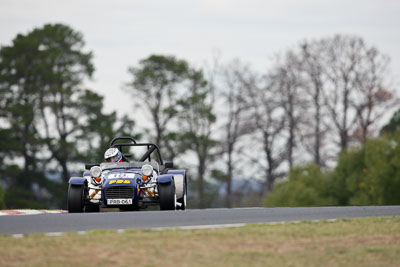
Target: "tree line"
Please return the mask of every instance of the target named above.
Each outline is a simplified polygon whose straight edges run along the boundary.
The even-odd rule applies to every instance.
[[[379,138],[368,139],[362,147],[354,147],[340,153],[337,166],[332,170],[322,171],[315,163],[295,167],[291,170],[287,181],[278,184],[274,190],[264,200],[264,206],[318,206],[331,205],[335,206],[342,205],[398,205],[400,202],[399,188],[400,184],[400,167],[398,161],[400,154],[399,144],[400,138],[399,132],[395,134],[388,134]]]
[[[156,142],[165,154],[165,158],[190,171],[190,195],[192,207],[260,205],[263,197],[273,196],[275,182],[281,178],[292,177],[298,166],[313,162],[317,171],[330,170],[338,161],[338,153],[346,153],[353,146],[363,147],[377,132],[381,118],[388,115],[398,102],[395,89],[391,86],[388,72],[389,58],[357,36],[338,35],[317,40],[307,40],[271,60],[271,66],[266,72],[259,72],[239,60],[224,64],[217,58],[208,66],[200,68],[172,55],[150,55],[128,68],[131,79],[125,82],[124,91],[131,96],[132,114],[121,116],[115,112],[105,113],[103,103],[104,97],[84,86],[86,80],[92,77],[94,69],[92,52],[86,50],[82,34],[63,24],[47,24],[24,35],[19,33],[9,46],[2,46],[0,51],[0,177],[5,203],[0,205],[12,208],[65,208],[67,182],[72,173],[82,172],[83,163],[100,161],[112,138],[119,135],[130,135],[140,140]],[[317,174],[312,180],[317,184],[323,183]],[[238,180],[246,182],[238,188],[236,184]],[[349,200],[338,204],[352,204]],[[320,203],[334,203],[325,200]]]

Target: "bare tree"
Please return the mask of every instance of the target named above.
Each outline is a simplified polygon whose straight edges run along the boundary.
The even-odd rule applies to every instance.
[[[304,41],[300,46],[300,50],[298,56],[299,65],[297,65],[300,71],[303,89],[302,91],[309,97],[309,102],[307,110],[304,110],[305,114],[310,114],[310,118],[305,124],[303,131],[303,144],[312,155],[314,163],[320,166],[325,166],[326,162],[326,158],[323,154],[323,149],[325,145],[326,134],[330,126],[326,122],[326,115],[323,97],[323,93],[326,87],[325,80],[326,78],[319,57],[321,47],[314,42],[310,42]],[[307,141],[311,139],[311,145],[309,145]]]
[[[237,144],[240,137],[248,133],[251,127],[246,127],[246,122],[242,115],[246,109],[246,106],[241,95],[244,93],[245,89],[240,81],[241,75],[247,71],[247,67],[243,65],[240,61],[236,60],[231,64],[224,68],[223,74],[224,86],[225,90],[221,92],[221,97],[223,98],[226,114],[223,115],[225,119],[223,129],[223,137],[221,141],[223,152],[228,156],[225,162],[226,170],[226,175],[227,207],[232,207],[233,200],[232,195],[232,185],[233,175],[236,171],[234,160],[235,155],[239,154],[237,150]]]
[[[352,137],[355,133],[359,133],[356,139],[362,142],[366,140],[369,129],[396,101],[393,97],[394,91],[387,86],[386,87],[388,58],[378,52],[376,48],[367,46],[362,38],[351,36],[337,35],[332,38],[328,38],[317,41],[320,47],[317,51],[320,63],[327,78],[326,85],[326,90],[323,90],[325,104],[329,111],[331,119],[340,139],[339,145],[342,150],[347,148]]]
[[[294,151],[297,145],[297,141],[299,136],[299,127],[304,119],[304,112],[307,104],[301,92],[302,86],[298,60],[296,56],[292,51],[288,51],[282,60],[277,56],[276,65],[268,74],[268,78],[274,91],[278,93],[275,97],[280,104],[284,111],[285,123],[285,129],[287,130],[286,151],[286,155],[290,169],[293,167],[294,161]]]
[[[285,149],[278,146],[279,139],[285,127],[285,118],[284,111],[279,100],[276,99],[277,92],[270,80],[266,76],[264,79],[260,79],[257,75],[249,71],[246,75],[242,75],[240,80],[247,92],[243,95],[249,108],[249,119],[254,125],[254,134],[260,134],[265,163],[253,157],[253,160],[260,163],[263,166],[265,174],[265,182],[262,191],[263,194],[267,193],[272,190],[276,179],[282,175],[277,171],[285,159],[286,155]],[[262,81],[264,85],[260,85]]]
[[[336,36],[333,38],[322,39],[318,44],[322,47],[318,56],[323,65],[325,74],[327,77],[327,90],[323,91],[324,95],[324,101],[326,106],[329,111],[330,117],[339,136],[339,146],[342,151],[348,147],[350,134],[355,128],[357,119],[354,113],[351,109],[351,100],[355,91],[352,85],[355,76],[356,66],[359,61],[357,53],[361,48],[362,44],[359,39],[348,38],[341,36]]]
[[[386,80],[386,75],[388,67],[389,58],[387,56],[380,54],[376,48],[363,46],[363,50],[358,52],[361,53],[360,63],[357,66],[356,74],[353,85],[356,90],[356,96],[351,103],[353,108],[355,109],[359,127],[359,131],[353,134],[353,136],[359,139],[363,144],[366,141],[372,125],[392,108],[399,103],[394,91],[388,84]]]

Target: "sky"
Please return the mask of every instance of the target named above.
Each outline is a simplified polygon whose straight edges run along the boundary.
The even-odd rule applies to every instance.
[[[63,23],[82,33],[86,44],[85,50],[94,52],[93,62],[96,69],[93,80],[87,83],[88,87],[105,96],[105,105],[106,111],[118,110],[119,114],[132,113],[133,109],[130,98],[122,87],[132,79],[128,72],[128,67],[137,65],[139,61],[153,54],[173,55],[198,67],[204,66],[205,62],[211,62],[217,51],[223,61],[227,62],[237,58],[252,65],[255,70],[266,71],[272,56],[294,47],[302,40],[309,40],[332,36],[336,34],[348,34],[361,36],[370,45],[376,46],[379,51],[391,57],[391,77],[396,81],[400,75],[400,0],[337,0],[333,1],[313,0],[283,0],[277,1],[239,0],[204,0],[200,1],[168,0],[116,0],[110,1],[96,0],[0,0],[0,45],[9,45],[19,32],[24,34],[47,23]]]

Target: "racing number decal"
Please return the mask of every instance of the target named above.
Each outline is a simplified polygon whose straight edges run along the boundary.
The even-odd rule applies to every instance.
[[[130,182],[130,180],[111,180],[109,183],[110,185],[115,183],[119,184],[124,183],[125,184],[129,184]]]

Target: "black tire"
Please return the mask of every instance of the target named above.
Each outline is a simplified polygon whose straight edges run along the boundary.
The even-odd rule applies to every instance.
[[[89,213],[94,212],[100,212],[100,206],[98,205],[92,204],[88,204],[87,206],[86,204],[84,211]]]
[[[68,191],[68,199],[67,204],[69,213],[79,213],[83,212],[84,206],[84,186],[82,185],[71,185],[70,183]]]
[[[178,202],[182,205],[176,209],[183,210],[187,209],[186,208],[187,200],[187,191],[186,176],[183,182],[183,197],[178,199],[177,202]]]
[[[158,189],[160,204],[160,210],[175,210],[176,208],[176,201],[175,186],[173,180],[171,183],[167,184],[159,184]]]

